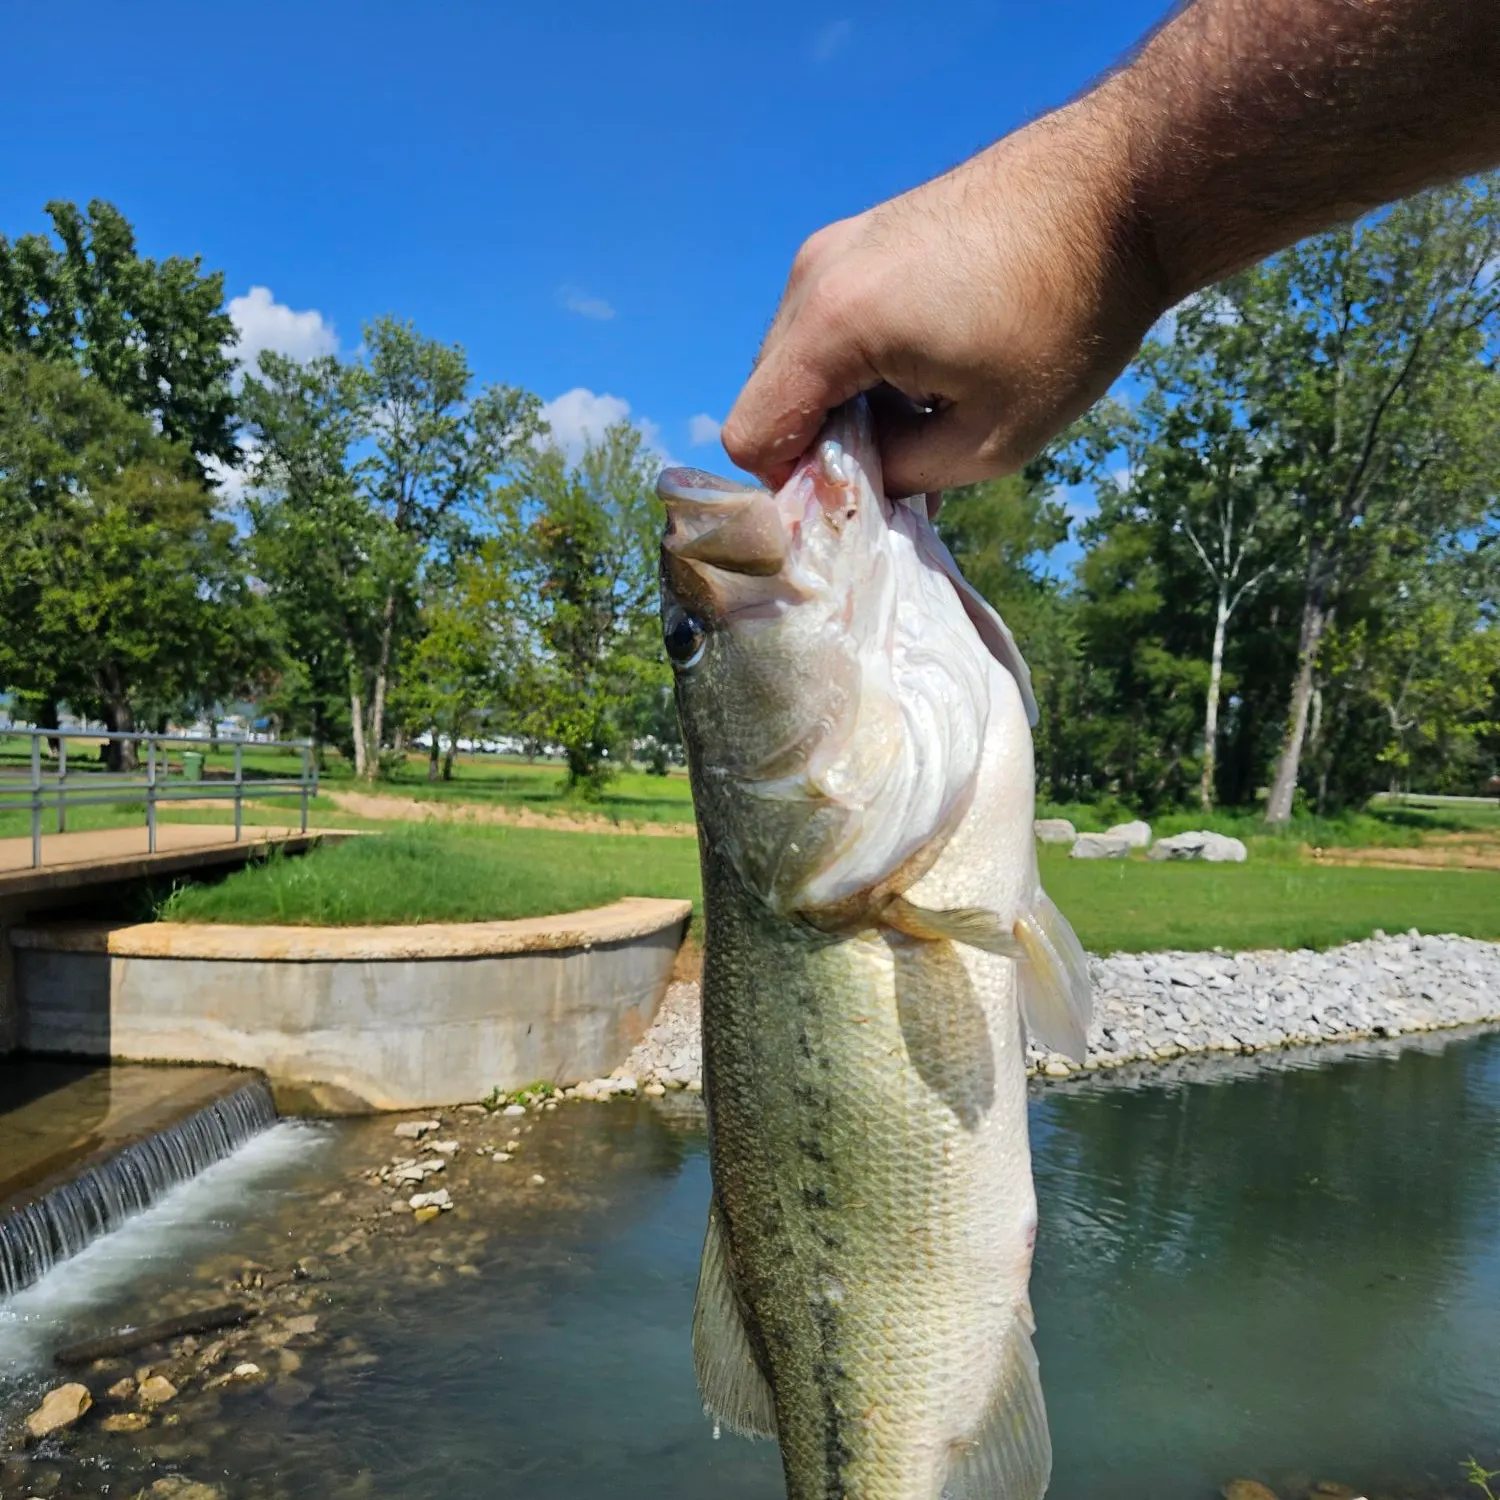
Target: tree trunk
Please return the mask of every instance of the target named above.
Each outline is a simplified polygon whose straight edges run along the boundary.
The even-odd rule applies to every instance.
[[[456,735],[450,738],[449,744],[443,758],[442,773],[442,781],[451,782],[453,775],[453,771],[456,752]]]
[[[430,730],[430,738],[427,778],[429,783],[438,782],[440,775],[440,760],[439,733],[437,728],[434,724]]]
[[[106,728],[115,733],[132,733],[135,729],[133,709],[120,674],[112,667],[107,674],[104,701]],[[111,741],[106,742],[106,766],[113,771],[127,772],[136,770],[139,764],[136,743],[129,741]]]
[[[1304,602],[1296,671],[1293,683],[1286,730],[1267,804],[1266,821],[1272,825],[1284,825],[1290,821],[1308,723],[1309,708],[1314,688],[1314,675],[1319,647],[1328,622],[1328,616],[1323,604],[1321,588],[1309,588]]]
[[[364,708],[362,696],[357,690],[352,690],[350,699],[351,705],[351,723],[356,777],[363,780],[366,776],[367,756],[364,728]]]
[[[373,779],[379,769],[379,757],[383,739],[384,717],[393,634],[396,597],[394,591],[388,594],[382,616],[382,629],[372,705],[370,743],[366,769],[367,779]]]
[[[1200,803],[1203,811],[1211,811],[1214,805],[1217,732],[1223,661],[1229,611],[1226,589],[1221,585],[1217,603],[1215,633],[1213,638],[1210,676],[1206,703],[1200,793]]]

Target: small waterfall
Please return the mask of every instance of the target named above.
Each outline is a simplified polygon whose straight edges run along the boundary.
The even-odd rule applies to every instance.
[[[146,1138],[0,1218],[0,1300],[31,1284],[58,1263],[158,1200],[168,1190],[225,1157],[277,1119],[269,1088],[256,1079]]]

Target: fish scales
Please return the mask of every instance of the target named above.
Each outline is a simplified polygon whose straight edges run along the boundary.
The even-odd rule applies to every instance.
[[[1000,1494],[1025,1500],[1043,1491],[1051,1458],[1033,1354],[1027,1284],[1036,1219],[1027,1140],[1023,1004],[1061,1035],[1087,1023],[1080,953],[1035,879],[1027,677],[998,619],[980,622],[924,516],[883,500],[865,413],[852,409],[778,497],[687,471],[665,475],[664,619],[699,817],[704,884],[703,1036],[713,1195],[694,1329],[695,1360],[708,1409],[733,1428],[779,1439],[790,1500],[971,1500]]]

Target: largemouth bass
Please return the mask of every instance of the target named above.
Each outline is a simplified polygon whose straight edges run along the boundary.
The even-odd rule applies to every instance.
[[[1082,1058],[1090,1004],[1087,961],[1068,925],[1040,888],[1033,835],[1032,703],[1028,672],[1004,623],[962,579],[922,503],[886,499],[865,404],[841,410],[778,494],[686,469],[666,470],[658,485],[669,518],[662,549],[663,628],[688,755],[699,830],[705,906],[703,1038],[713,1191],[692,1332],[696,1371],[708,1413],[729,1430],[779,1439],[789,1500],[1032,1500],[1045,1490],[1051,1458],[1027,1293],[1036,1217],[1026,1125],[1025,1026],[1048,1047]]]

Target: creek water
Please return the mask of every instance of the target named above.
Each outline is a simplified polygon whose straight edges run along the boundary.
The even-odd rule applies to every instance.
[[[773,1500],[783,1492],[774,1448],[713,1434],[695,1395],[687,1337],[709,1183],[701,1115],[685,1095],[567,1106],[520,1121],[447,1113],[442,1133],[461,1142],[442,1176],[458,1208],[425,1225],[396,1213],[369,1169],[414,1150],[384,1121],[276,1128],[133,1222],[135,1269],[126,1283],[97,1246],[0,1309],[0,1407],[21,1411],[53,1377],[42,1363],[55,1345],[197,1302],[296,1265],[282,1313],[314,1310],[317,1332],[289,1338],[251,1331],[232,1359],[255,1359],[263,1376],[184,1393],[142,1433],[106,1434],[91,1422],[11,1463],[16,1495],[41,1474],[59,1495],[131,1495],[162,1474],[182,1473],[235,1500],[523,1496]],[[1328,1479],[1373,1496],[1459,1494],[1465,1455],[1500,1464],[1500,1034],[1327,1055],[1048,1087],[1034,1098],[1030,1114],[1042,1221],[1032,1290],[1056,1455],[1052,1496],[1155,1500],[1210,1496],[1232,1477],[1256,1477],[1291,1498]],[[509,1164],[479,1153],[514,1134],[521,1144]],[[82,1375],[101,1394],[132,1362]]]

